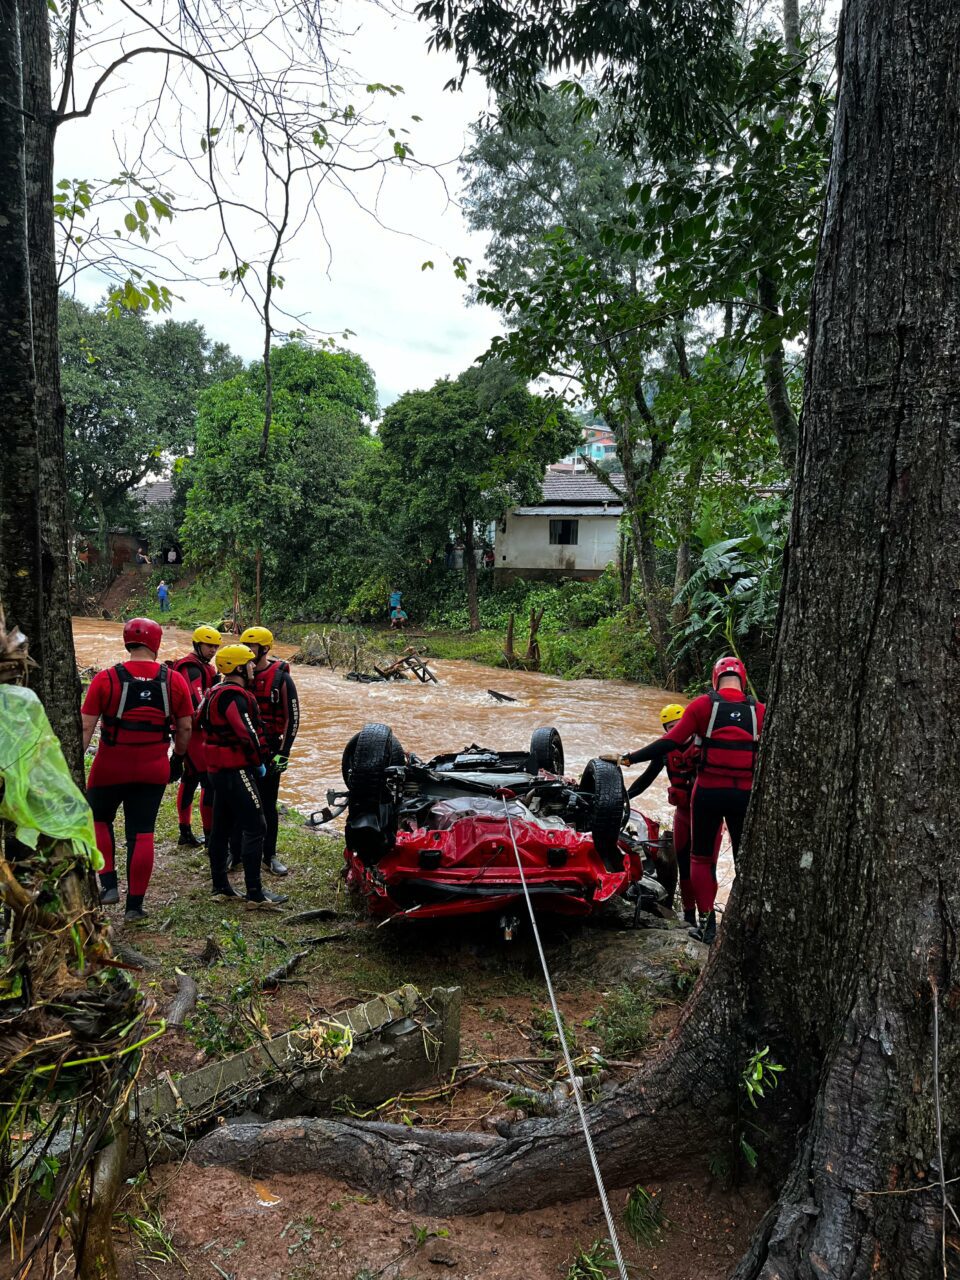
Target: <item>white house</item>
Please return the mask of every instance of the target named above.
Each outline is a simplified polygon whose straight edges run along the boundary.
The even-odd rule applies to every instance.
[[[548,472],[543,483],[543,497],[538,504],[511,509],[496,527],[494,575],[497,581],[509,581],[516,578],[543,579],[566,577],[584,579],[597,578],[605,567],[617,560],[619,519],[623,511],[622,503],[611,489],[593,475]]]

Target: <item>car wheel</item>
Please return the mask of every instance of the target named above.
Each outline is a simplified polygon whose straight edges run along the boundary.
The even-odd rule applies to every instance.
[[[594,759],[587,764],[580,782],[580,791],[590,799],[591,814],[588,828],[593,838],[595,848],[608,871],[621,871],[623,860],[618,844],[628,811],[628,804],[622,774],[618,766],[609,761]]]
[[[542,770],[555,775],[562,775],[564,770],[564,752],[561,738],[557,729],[553,727],[542,727],[535,730],[532,735],[529,756],[530,772],[536,773]]]
[[[374,865],[393,848],[397,829],[397,808],[387,784],[387,770],[391,765],[402,764],[404,759],[403,749],[388,725],[374,723],[366,725],[346,746],[341,766],[348,786],[348,810],[345,837],[347,847],[354,851],[366,866]]]
[[[351,783],[351,772],[355,764],[358,743],[363,739],[362,753],[358,763],[364,771],[378,768],[385,769],[388,765],[402,765],[406,758],[401,745],[388,726],[372,722],[350,738],[343,751],[341,763],[341,771],[344,783],[349,787]],[[384,733],[389,736],[390,744],[388,758],[382,744]]]

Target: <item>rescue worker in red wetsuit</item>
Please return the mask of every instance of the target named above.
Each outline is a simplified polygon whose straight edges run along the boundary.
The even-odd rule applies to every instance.
[[[696,779],[691,796],[691,880],[700,922],[690,935],[711,945],[716,936],[715,898],[718,836],[725,821],[736,858],[753,783],[756,756],[766,708],[747,693],[747,672],[740,658],[729,656],[719,659],[713,669],[713,690],[690,701],[682,716],[663,737],[648,746],[622,756],[622,763],[629,764],[662,759],[694,738],[697,746]]]
[[[127,846],[127,885],[125,922],[146,919],[143,902],[153,868],[155,824],[165,786],[181,774],[192,731],[193,707],[188,686],[182,676],[156,660],[162,641],[162,628],[152,620],[138,617],[124,624],[123,641],[129,656],[125,661],[95,675],[81,707],[84,751],[99,720],[101,727],[100,741],[88,778],[86,795],[93,814],[97,844],[105,863],[100,875],[102,904],[119,903],[118,879],[115,862],[114,818],[122,804]],[[175,739],[173,758],[167,756],[171,738]]]
[[[679,876],[679,885],[684,921],[694,927],[697,923],[696,907],[691,878],[690,857],[691,824],[690,819],[690,799],[696,775],[695,756],[697,749],[692,740],[650,763],[647,769],[628,789],[628,796],[632,798],[643,793],[666,766],[669,783],[667,801],[675,807],[673,841]],[[663,707],[660,713],[660,721],[665,732],[669,733],[683,716],[684,706],[674,703]],[[718,829],[717,838],[718,848],[722,833]]]
[[[197,787],[201,788],[200,814],[204,837],[208,837],[212,821],[212,804],[206,783],[206,768],[203,735],[196,725],[196,714],[204,695],[214,684],[216,676],[212,660],[222,640],[220,632],[208,625],[200,625],[192,633],[193,651],[171,663],[171,669],[182,675],[190,690],[194,708],[194,726],[177,795],[177,808],[179,827],[178,845],[184,847],[201,847],[205,841],[196,839],[192,830],[192,806]]]
[[[253,690],[256,698],[266,745],[266,775],[257,780],[267,825],[263,851],[264,869],[277,876],[287,876],[288,868],[277,858],[278,816],[278,797],[281,775],[287,768],[291,751],[299,728],[300,715],[298,693],[287,662],[268,657],[275,638],[267,627],[251,626],[241,634],[240,643],[249,646],[256,655],[256,672]]]
[[[205,736],[206,772],[213,799],[213,822],[208,845],[214,899],[218,900],[242,898],[228,880],[229,847],[231,832],[238,829],[244,873],[247,907],[271,910],[287,900],[286,896],[272,894],[261,886],[262,849],[266,826],[257,781],[267,771],[263,761],[265,751],[256,699],[253,693],[255,655],[247,645],[230,644],[217,651],[215,665],[223,680],[204,696],[198,715],[198,724]]]

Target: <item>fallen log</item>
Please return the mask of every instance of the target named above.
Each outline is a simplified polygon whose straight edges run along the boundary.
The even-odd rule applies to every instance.
[[[488,689],[487,692],[494,700],[500,703],[515,703],[519,700],[517,698],[503,693],[493,689]]]
[[[181,1027],[187,1015],[193,1011],[196,1005],[198,997],[198,987],[196,981],[190,976],[177,968],[178,990],[166,1014],[166,1021],[168,1029],[173,1029]]]
[[[261,978],[260,989],[267,990],[275,988],[293,972],[310,953],[306,950],[295,953]]]
[[[341,914],[332,909],[323,908],[307,910],[287,917],[282,922],[284,926],[317,921],[331,920],[341,918]]]

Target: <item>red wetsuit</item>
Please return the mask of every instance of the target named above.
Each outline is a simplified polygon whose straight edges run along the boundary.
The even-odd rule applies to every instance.
[[[189,686],[194,709],[194,724],[183,772],[177,794],[178,823],[189,831],[192,823],[192,802],[198,786],[202,787],[200,808],[203,831],[208,833],[212,824],[212,801],[205,784],[206,762],[204,734],[197,722],[197,713],[204,695],[214,684],[217,677],[212,667],[194,652],[184,656],[172,664],[172,669],[181,674]]]
[[[152,661],[128,661],[98,673],[89,685],[81,713],[101,719],[101,739],[88,777],[87,798],[93,813],[97,843],[105,862],[100,881],[104,889],[116,889],[114,819],[123,805],[127,846],[127,906],[141,906],[154,863],[154,828],[164,788],[170,779],[169,747],[177,720],[191,717],[193,708],[188,687],[180,675]]]
[[[713,909],[716,896],[716,867],[723,822],[729,830],[735,856],[738,850],[753,780],[756,753],[766,707],[737,689],[726,688],[697,697],[687,706],[681,719],[658,741],[628,756],[632,762],[661,759],[694,741],[699,747],[696,781],[690,798],[691,838],[691,883],[698,910],[704,915]]]
[[[228,850],[231,833],[237,831],[248,897],[262,895],[261,867],[266,826],[257,781],[257,772],[266,751],[255,696],[244,686],[231,683],[216,685],[206,696],[199,712],[199,721],[206,735],[207,776],[213,795],[213,821],[208,846],[214,892],[229,891],[228,872]]]
[[[631,785],[628,794],[632,797],[643,793],[666,766],[669,782],[667,800],[675,809],[673,839],[678,871],[681,902],[684,912],[692,911],[696,905],[691,873],[691,795],[696,777],[696,759],[699,752],[692,738],[689,742],[651,762],[646,771]],[[717,829],[714,852],[718,855],[722,837],[722,828]]]
[[[278,795],[282,772],[273,765],[274,758],[279,756],[283,762],[289,758],[299,727],[299,702],[296,688],[287,662],[274,659],[256,673],[253,689],[257,702],[267,750],[267,774],[258,780],[258,787],[263,804],[266,829],[263,851],[263,861],[268,866],[276,855],[278,832]]]

